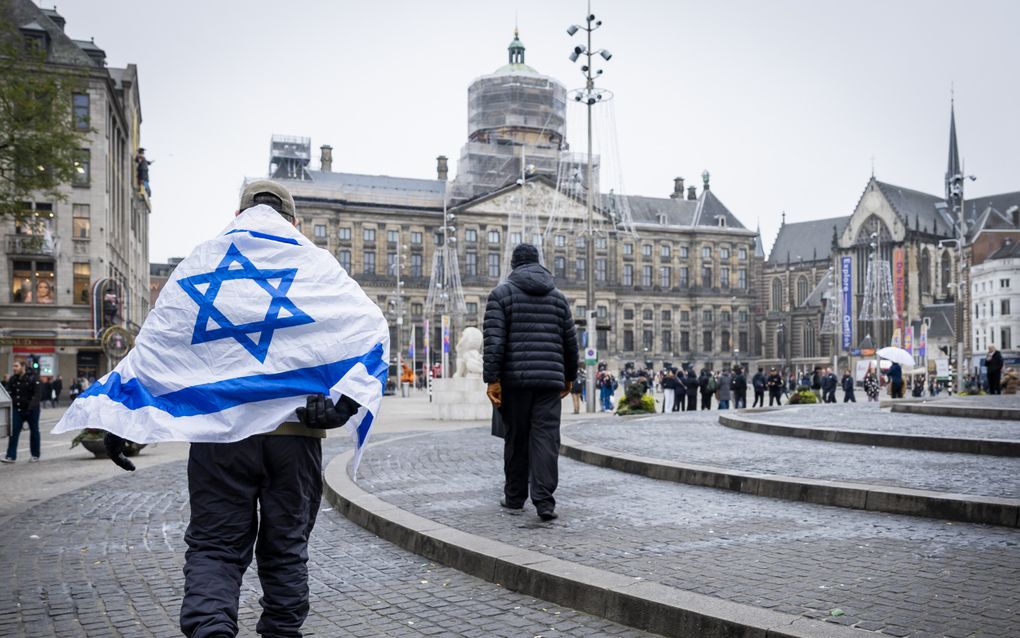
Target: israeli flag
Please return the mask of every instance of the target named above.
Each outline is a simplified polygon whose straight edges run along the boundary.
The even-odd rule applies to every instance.
[[[219,236],[198,246],[174,271],[139,332],[134,348],[112,371],[79,395],[53,430],[55,434],[88,427],[101,428],[138,443],[165,441],[231,442],[275,430],[282,422],[297,422],[295,411],[312,394],[325,394],[335,401],[344,394],[363,406],[347,425],[356,443],[355,471],[381,402],[389,361],[389,328],[379,308],[328,252],[317,247],[272,209],[261,204],[241,212]]]

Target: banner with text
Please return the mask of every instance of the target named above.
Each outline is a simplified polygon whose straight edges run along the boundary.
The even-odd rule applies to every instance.
[[[901,246],[893,249],[892,257],[893,261],[893,283],[895,310],[895,320],[894,325],[897,330],[902,330],[903,326],[903,318],[905,314],[905,251]]]
[[[851,256],[842,256],[841,261],[842,304],[843,310],[843,315],[841,319],[842,347],[844,351],[849,350],[852,346],[853,333],[852,335],[852,260]]]

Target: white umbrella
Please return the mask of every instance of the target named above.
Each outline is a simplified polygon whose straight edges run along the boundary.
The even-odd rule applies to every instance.
[[[914,359],[912,355],[904,349],[896,347],[886,347],[879,350],[877,353],[879,357],[898,363],[902,366],[914,367]]]

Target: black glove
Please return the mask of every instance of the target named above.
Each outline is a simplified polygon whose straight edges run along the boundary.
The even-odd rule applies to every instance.
[[[118,466],[127,471],[134,471],[137,467],[124,455],[124,451],[128,442],[124,439],[111,432],[106,432],[103,439],[105,448],[110,459]]]
[[[342,395],[335,407],[331,398],[320,394],[307,396],[307,406],[296,408],[297,417],[301,423],[310,428],[321,429],[331,429],[343,426],[358,410],[361,406],[356,402],[348,397]]]

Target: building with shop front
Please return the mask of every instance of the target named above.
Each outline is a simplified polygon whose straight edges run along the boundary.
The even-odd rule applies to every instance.
[[[0,364],[8,372],[15,358],[27,359],[44,376],[99,376],[109,370],[112,360],[125,353],[149,309],[148,253],[149,200],[135,182],[135,154],[139,145],[141,114],[137,69],[133,64],[122,69],[106,67],[105,54],[94,42],[73,39],[65,33],[65,20],[55,10],[41,9],[29,0],[15,0],[9,5],[21,35],[46,51],[46,65],[84,79],[82,91],[73,95],[73,126],[92,131],[79,154],[76,179],[62,189],[64,201],[37,200],[24,203],[25,215],[21,221],[0,221],[4,240],[0,276],[6,287],[0,298]]]
[[[587,255],[584,237],[587,192],[579,166],[586,158],[570,152],[566,143],[565,89],[559,81],[542,75],[524,62],[524,47],[515,36],[506,65],[474,81],[469,88],[468,139],[463,148],[456,178],[451,181],[447,158],[439,155],[433,180],[335,172],[332,146],[321,146],[318,171],[311,166],[311,139],[275,136],[271,142],[269,175],[287,185],[294,195],[303,233],[331,253],[391,318],[393,345],[402,344],[405,355],[413,337],[420,366],[423,346],[423,321],[438,327],[438,317],[426,315],[434,255],[443,240],[444,213],[454,216],[450,237],[455,247],[466,312],[454,319],[457,326],[481,326],[487,294],[506,274],[508,248],[524,240],[542,244],[544,262],[573,306],[576,318],[585,316],[588,259],[593,259],[599,358],[615,368],[624,364],[667,361],[719,367],[748,359],[755,347],[752,319],[756,272],[761,253],[756,231],[748,230],[720,200],[706,170],[699,189],[678,177],[663,197],[623,196],[596,191],[594,255]],[[524,209],[540,231],[528,236],[509,222]],[[634,232],[625,231],[615,222],[625,210]],[[403,309],[402,334],[396,334],[398,308]],[[434,351],[440,335],[430,335]],[[397,303],[398,273],[402,300]]]

